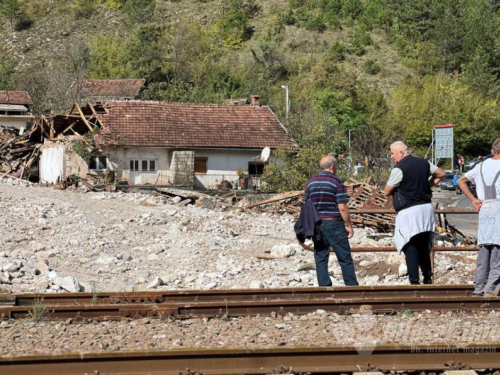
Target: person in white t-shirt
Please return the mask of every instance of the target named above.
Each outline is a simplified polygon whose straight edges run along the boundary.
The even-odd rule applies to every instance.
[[[493,156],[481,162],[459,179],[458,184],[463,193],[468,197],[474,206],[475,210],[479,212],[478,227],[478,241],[479,251],[477,259],[474,296],[498,296],[500,289],[500,138],[496,138],[493,143],[491,152]],[[467,185],[467,180],[476,184],[477,198],[474,197]]]

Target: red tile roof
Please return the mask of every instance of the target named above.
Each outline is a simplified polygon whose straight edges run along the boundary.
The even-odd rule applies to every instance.
[[[274,148],[281,146],[297,147],[284,127],[268,107],[257,107],[246,105],[187,104],[177,104],[147,101],[111,101],[103,103],[108,113],[97,115],[103,125],[114,137],[120,138],[119,144],[126,146],[188,148],[192,147],[223,148],[240,148],[259,149],[266,147]]]
[[[0,91],[0,103],[3,104],[12,104],[27,105],[31,105],[33,104],[29,94],[27,91]]]
[[[143,88],[145,83],[145,79],[119,79],[115,80],[84,80],[82,83],[82,94],[87,97],[97,97],[110,99],[113,98],[119,99],[126,98],[136,99],[139,97],[140,93]]]

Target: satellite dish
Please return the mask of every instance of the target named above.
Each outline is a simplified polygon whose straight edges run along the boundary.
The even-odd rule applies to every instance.
[[[260,156],[260,160],[265,163],[266,162],[267,162],[270,156],[270,153],[271,151],[269,147],[265,147],[262,151]]]

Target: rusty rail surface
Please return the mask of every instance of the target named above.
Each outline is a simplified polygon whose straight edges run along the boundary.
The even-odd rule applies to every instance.
[[[247,316],[293,313],[298,314],[305,314],[321,310],[343,314],[366,312],[390,314],[409,309],[413,311],[433,310],[446,311],[473,310],[500,310],[500,297],[480,298],[471,296],[472,288],[468,286],[422,286],[420,287],[388,288],[344,287],[346,293],[339,292],[340,288],[335,292],[328,288],[318,288],[320,293],[288,294],[282,294],[280,298],[258,297],[259,291],[253,291],[256,298],[249,299],[250,293],[241,300],[228,298],[229,292],[225,295],[221,293],[217,299],[212,295],[205,301],[195,300],[174,302],[163,299],[163,302],[151,302],[151,300],[161,301],[161,295],[150,294],[148,299],[143,293],[144,303],[135,303],[124,301],[117,303],[101,303],[93,304],[88,302],[68,304],[60,303],[68,300],[63,298],[56,303],[44,303],[45,319],[87,319],[108,320],[131,319],[146,317],[166,318],[171,317],[177,318]],[[23,319],[28,317],[35,307],[28,305],[21,306],[5,306],[0,308],[0,319]]]
[[[290,299],[319,299],[323,298],[338,299],[349,299],[369,297],[374,298],[401,296],[414,297],[455,296],[471,296],[474,287],[470,285],[421,285],[417,287],[409,285],[382,285],[380,286],[357,286],[290,288],[268,289],[233,289],[227,290],[223,289],[209,290],[180,290],[158,291],[95,293],[33,293],[11,294],[0,294],[0,306],[33,306],[35,300],[43,298],[44,303],[50,305],[60,304],[69,305],[114,304],[147,303],[152,303],[156,304],[178,302],[185,303],[196,302],[231,301],[260,301]]]
[[[226,374],[331,373],[336,374],[349,372],[370,371],[437,371],[468,368],[473,369],[500,369],[500,343],[491,344],[438,345],[405,346],[401,345],[362,345],[354,347],[339,346],[256,349],[217,349],[154,351],[87,353],[76,353],[57,355],[32,355],[0,358],[0,373],[24,375],[85,374],[166,374],[170,375],[189,374]]]

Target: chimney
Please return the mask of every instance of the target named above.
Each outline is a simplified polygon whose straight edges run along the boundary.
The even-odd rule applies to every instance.
[[[253,106],[260,106],[259,95],[251,95],[250,100],[250,104]]]

